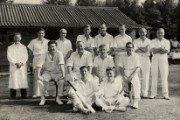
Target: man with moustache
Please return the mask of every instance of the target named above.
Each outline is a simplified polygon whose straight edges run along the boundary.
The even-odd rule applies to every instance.
[[[8,47],[7,52],[7,58],[9,62],[10,66],[9,86],[10,92],[10,96],[12,99],[16,97],[16,90],[19,89],[20,89],[21,95],[22,98],[26,98],[27,94],[28,83],[27,78],[27,67],[26,63],[28,59],[28,54],[26,46],[25,46],[20,43],[21,39],[21,33],[16,32],[14,36],[14,44]]]
[[[63,104],[59,97],[62,96],[63,96],[63,86],[65,74],[64,65],[64,61],[63,54],[59,51],[57,51],[57,45],[56,41],[49,41],[48,44],[48,48],[49,52],[47,52],[42,60],[38,65],[37,63],[37,75],[38,81],[42,83],[41,90],[41,100],[39,104],[40,105],[44,105],[46,100],[45,99],[45,92],[47,91],[48,83],[51,80],[55,80],[57,82],[58,86],[58,95],[56,97],[56,102],[59,104]]]
[[[49,40],[43,37],[45,37],[45,30],[43,29],[39,29],[37,33],[37,35],[38,37],[32,40],[27,47],[29,48],[30,55],[33,55],[33,69],[34,73],[33,88],[33,97],[36,97],[40,96],[41,92],[40,94],[39,84],[40,85],[37,80],[37,64],[39,64],[42,60],[42,59],[46,52],[47,54],[48,50],[48,44]]]
[[[150,98],[153,99],[156,97],[157,93],[157,86],[159,74],[160,74],[161,80],[162,90],[162,94],[164,99],[168,100],[171,98],[169,98],[168,81],[168,74],[169,70],[168,61],[168,54],[170,50],[170,42],[166,39],[164,38],[165,32],[163,28],[159,28],[157,31],[157,38],[153,39],[150,45],[150,48],[153,55],[152,57],[151,70],[152,81],[151,84],[151,93]]]
[[[145,28],[141,28],[139,31],[140,38],[139,36],[139,38],[134,40],[135,50],[135,51],[139,56],[139,58],[141,66],[140,72],[141,84],[141,96],[142,98],[146,98],[148,97],[149,83],[150,67],[150,60],[149,56],[150,56],[149,48],[151,41],[152,40],[150,40],[146,37],[147,31]]]

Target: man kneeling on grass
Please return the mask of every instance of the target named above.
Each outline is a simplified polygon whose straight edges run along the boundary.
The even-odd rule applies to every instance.
[[[87,67],[86,66],[82,66],[81,68],[80,66],[80,71],[81,79],[77,80],[72,83],[75,89],[72,88],[72,86],[69,92],[69,95],[72,100],[73,104],[74,108],[73,106],[73,111],[75,112],[79,111],[85,114],[88,114],[93,111],[90,108],[94,109],[90,106],[94,103],[95,103],[96,97],[96,91],[97,93],[99,89],[97,84],[91,80],[90,79],[88,76],[89,72]],[[90,107],[87,107],[88,106]]]
[[[122,111],[126,111],[126,106],[130,105],[129,104],[129,99],[128,97],[124,97],[124,90],[122,84],[123,81],[121,77],[119,76],[115,77],[113,68],[107,68],[106,71],[106,76],[107,76],[105,80],[100,84],[100,89],[98,93],[97,94],[98,96],[96,100],[96,105],[102,107],[102,110],[105,110],[107,112],[112,112],[113,110]]]

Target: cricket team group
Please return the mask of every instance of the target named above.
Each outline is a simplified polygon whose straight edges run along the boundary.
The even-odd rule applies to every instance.
[[[49,82],[53,80],[58,85],[56,99],[57,104],[63,104],[61,98],[66,93],[68,96],[67,104],[73,104],[73,111],[78,112],[79,111],[86,114],[93,112],[92,104],[100,107],[103,111],[110,112],[114,110],[121,111],[126,111],[126,107],[129,106],[132,108],[137,109],[139,100],[144,98],[155,99],[157,95],[158,80],[160,75],[162,90],[162,96],[165,100],[169,100],[168,79],[169,66],[168,65],[168,54],[170,50],[170,41],[164,38],[165,30],[162,28],[157,29],[157,37],[151,40],[146,37],[148,31],[144,28],[140,28],[138,32],[140,37],[134,40],[126,34],[126,26],[123,24],[119,26],[119,34],[115,38],[107,32],[107,26],[104,24],[100,24],[98,34],[94,38],[90,36],[91,30],[91,26],[88,24],[83,27],[84,34],[77,36],[76,46],[76,50],[73,52],[71,41],[66,38],[67,30],[63,28],[59,30],[59,38],[56,40],[49,40],[45,38],[45,29],[40,29],[37,33],[37,37],[31,41],[27,47],[20,43],[21,39],[21,33],[17,32],[14,35],[14,43],[8,47],[7,53],[7,57],[10,64],[9,86],[11,99],[16,97],[17,89],[20,89],[21,95],[22,98],[26,98],[28,85],[27,66],[28,56],[33,55],[32,67],[34,72],[33,87],[28,89],[33,89],[33,97],[41,97],[39,105],[45,105],[46,100],[45,97],[48,93]],[[150,62],[150,55],[152,55],[152,58]],[[150,76],[152,80],[149,80]]]

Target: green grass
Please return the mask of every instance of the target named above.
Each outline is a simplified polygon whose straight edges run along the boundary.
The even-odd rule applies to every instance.
[[[99,111],[96,112],[98,113],[87,115],[83,115],[79,113],[72,113],[72,105],[58,105],[55,103],[53,98],[49,98],[46,103],[46,105],[42,107],[38,105],[40,99],[23,99],[25,100],[20,99],[12,100],[8,99],[8,96],[9,92],[7,88],[8,82],[8,76],[0,76],[0,120],[86,120],[140,120],[180,120],[180,74],[180,66],[178,66],[172,65],[171,67],[170,65],[169,86],[171,100],[169,101],[162,99],[155,99],[153,100],[149,99],[145,99],[141,100],[139,104],[139,108],[135,110],[130,108],[128,108],[126,112],[120,112],[106,113]],[[158,92],[160,98],[161,96],[161,89],[159,85],[159,90]]]

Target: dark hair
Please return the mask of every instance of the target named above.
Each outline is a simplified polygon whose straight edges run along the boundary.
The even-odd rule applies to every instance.
[[[132,44],[132,47],[134,47],[134,44],[131,42],[127,42],[126,45],[126,49],[128,45]]]
[[[40,31],[44,31],[45,33],[45,29],[41,28],[38,30],[38,34]]]
[[[106,72],[110,71],[114,71],[114,68],[112,67],[108,67],[106,70]]]
[[[48,48],[49,46],[49,45],[54,44],[57,46],[57,42],[54,40],[50,40],[48,43]]]
[[[100,46],[99,44],[99,49],[102,48],[107,46],[105,44],[101,44]]]
[[[16,35],[20,35],[21,37],[21,33],[20,32],[16,32],[15,31],[14,36]]]
[[[123,25],[126,29],[126,25],[124,24],[119,24],[119,27],[123,27]]]
[[[90,24],[87,24],[83,26],[83,29],[90,27],[91,28]]]
[[[88,71],[88,67],[86,66],[82,66],[81,68],[80,66],[80,71],[84,69],[87,69]]]

